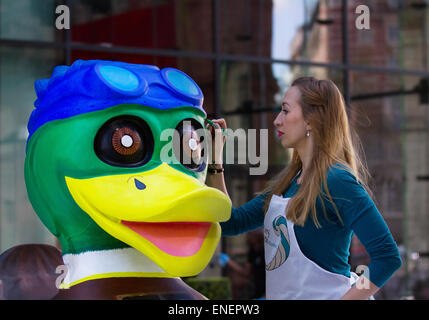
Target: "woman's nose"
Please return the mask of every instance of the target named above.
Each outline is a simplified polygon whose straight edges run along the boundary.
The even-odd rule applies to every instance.
[[[279,125],[280,127],[281,123],[279,119],[279,114],[275,119],[273,123],[274,123],[274,126],[278,127]]]

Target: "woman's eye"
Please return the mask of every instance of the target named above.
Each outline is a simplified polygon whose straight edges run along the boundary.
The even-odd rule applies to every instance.
[[[153,153],[154,143],[153,137],[150,129],[146,122],[137,117],[131,116],[121,116],[108,120],[99,130],[94,141],[94,149],[98,157],[103,161],[113,166],[128,167],[134,167],[142,165],[149,161]]]

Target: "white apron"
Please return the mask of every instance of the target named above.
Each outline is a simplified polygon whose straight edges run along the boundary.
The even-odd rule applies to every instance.
[[[294,224],[285,218],[285,212],[286,206],[290,198],[284,198],[273,194],[267,213],[264,220],[264,232],[266,275],[266,296],[268,300],[287,300],[291,299],[314,300],[321,300],[340,299],[350,289],[352,285],[358,278],[357,274],[352,273],[350,278],[339,274],[333,273],[323,269],[305,256],[301,251],[294,233]]]

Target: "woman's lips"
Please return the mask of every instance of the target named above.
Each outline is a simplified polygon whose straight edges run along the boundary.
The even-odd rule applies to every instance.
[[[280,136],[284,135],[284,132],[278,130],[277,133],[278,133],[278,137],[282,137]]]

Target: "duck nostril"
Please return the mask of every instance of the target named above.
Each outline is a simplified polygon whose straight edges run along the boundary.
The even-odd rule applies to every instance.
[[[146,185],[140,181],[135,178],[134,181],[135,181],[135,185],[137,189],[142,190],[146,188]]]

